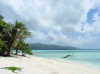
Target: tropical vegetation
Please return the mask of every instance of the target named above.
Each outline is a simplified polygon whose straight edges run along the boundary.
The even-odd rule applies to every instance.
[[[19,50],[21,50],[19,51],[23,54],[22,55],[28,54],[32,54],[32,50],[31,52],[30,48],[29,44],[24,42],[24,39],[30,36],[31,36],[31,32],[28,31],[26,27],[22,22],[16,21],[15,24],[12,24],[7,22],[3,20],[4,18],[4,17],[0,15],[0,55],[3,56],[10,56],[12,54],[14,50],[16,50],[16,54],[17,54]]]

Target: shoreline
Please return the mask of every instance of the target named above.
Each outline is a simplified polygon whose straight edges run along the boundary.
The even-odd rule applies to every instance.
[[[93,67],[98,68],[96,69],[100,68],[100,64],[90,63],[92,62],[87,62],[83,61],[85,62],[81,61],[71,60],[64,58],[66,59],[54,58],[49,58],[45,57],[35,56],[36,57],[45,58],[49,60],[52,59],[50,60],[54,60],[65,63],[68,62],[70,62],[83,65]]]
[[[54,59],[50,59],[34,56],[28,56],[26,57],[18,56],[16,57],[0,57],[0,68],[5,67],[11,66],[15,66],[23,68],[21,72],[17,73],[20,74],[100,74],[100,68],[96,68],[90,65],[88,65],[88,66],[84,64],[78,63],[71,61],[67,60],[69,61],[56,60]],[[0,74],[14,74],[14,73],[8,70],[0,69]]]
[[[76,61],[71,60],[67,60],[57,59],[57,60],[57,61],[65,63],[69,63],[68,62],[77,64],[87,66],[85,67],[90,67],[91,68],[92,67],[96,69],[99,69],[100,71],[100,66],[99,66],[96,64],[95,64],[88,62],[88,63]],[[56,60],[56,59],[54,59],[52,60]]]
[[[57,59],[59,60],[57,61],[61,61],[66,63],[67,62],[72,62],[78,64],[84,65],[97,68],[97,69],[100,68],[100,64],[97,64],[89,62],[84,62],[86,61],[82,62],[84,61],[80,61],[68,60],[70,59],[65,60],[61,59],[62,60]],[[99,65],[99,66],[98,67],[98,65]]]

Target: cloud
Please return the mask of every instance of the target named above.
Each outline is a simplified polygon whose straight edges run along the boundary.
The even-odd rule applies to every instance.
[[[90,17],[88,13],[93,9],[97,8],[98,9],[100,2],[99,0],[69,0],[71,1],[67,0],[31,0],[1,0],[0,3],[0,13],[4,16],[6,21],[12,22],[16,20],[23,21],[26,25],[27,26],[29,31],[32,32],[33,35],[28,39],[26,41],[30,43],[34,43],[32,42],[39,43],[54,44],[65,45],[76,46],[84,48],[86,47],[88,48],[92,45],[89,43],[93,43],[97,41],[98,39],[97,33],[98,35],[100,31],[99,28],[100,23],[99,21],[100,17],[97,12],[99,11],[97,11],[93,13],[95,14],[91,15],[94,22],[92,22],[92,24],[87,21],[90,18],[87,18],[87,16]],[[86,45],[90,45],[89,47]],[[91,23],[91,20],[90,21]]]

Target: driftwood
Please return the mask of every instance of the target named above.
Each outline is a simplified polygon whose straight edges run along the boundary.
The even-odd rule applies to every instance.
[[[61,58],[66,58],[70,56],[73,56],[69,54],[63,57]]]

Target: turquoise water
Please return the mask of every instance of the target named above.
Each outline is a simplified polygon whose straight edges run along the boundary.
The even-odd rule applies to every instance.
[[[65,61],[68,60],[74,61],[78,62],[87,63],[98,65],[100,65],[100,50],[33,50],[35,56],[38,56],[48,58],[58,59],[65,60]],[[67,55],[69,54],[73,56],[70,56],[66,58],[61,58]]]

